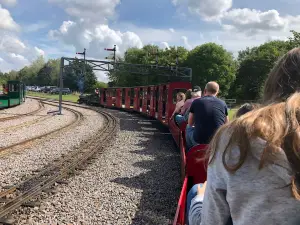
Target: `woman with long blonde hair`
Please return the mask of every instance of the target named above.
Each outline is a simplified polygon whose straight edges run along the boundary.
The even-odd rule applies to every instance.
[[[270,73],[265,84],[263,98],[263,105],[259,108],[245,114],[220,128],[210,143],[207,181],[204,195],[200,187],[197,195],[192,201],[189,213],[189,225],[196,225],[226,224],[230,218],[235,225],[247,225],[278,224],[282,225],[299,224],[300,218],[300,98],[300,54],[300,48],[295,48],[282,57]]]

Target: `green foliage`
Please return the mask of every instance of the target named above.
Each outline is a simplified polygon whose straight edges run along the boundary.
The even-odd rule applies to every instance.
[[[193,85],[200,85],[203,89],[207,82],[211,81],[215,81],[219,83],[220,87],[220,96],[226,96],[231,85],[235,79],[236,64],[234,61],[232,54],[227,51],[221,46],[214,43],[209,43],[198,46],[189,52],[186,62],[186,66],[191,67],[193,71]]]
[[[230,95],[235,98],[249,100],[254,100],[260,98],[261,91],[264,83],[270,71],[279,57],[286,53],[290,47],[289,43],[284,41],[271,41],[256,47],[239,52],[238,60],[239,64],[239,68],[238,68],[235,81],[231,88]]]
[[[13,80],[17,79],[23,81],[27,85],[50,86],[59,86],[60,63],[60,59],[51,59],[46,62],[42,56],[36,59],[31,65],[23,68],[19,71],[11,71],[1,76],[0,73],[0,81]],[[72,68],[65,69],[64,78],[64,87],[68,87],[73,91],[78,91],[78,87],[77,83],[82,71],[83,66],[84,65],[77,60],[76,59]],[[86,72],[84,82],[84,92],[91,92],[93,91],[97,81],[96,77],[90,65],[86,65]]]
[[[97,81],[95,85],[94,84],[94,89],[99,88],[107,88],[108,86],[108,84],[103,82]]]
[[[150,65],[156,65],[156,59],[160,66],[176,66],[176,55],[178,51],[178,60],[179,66],[184,66],[185,62],[189,51],[182,47],[178,47],[176,52],[176,47],[170,47],[170,49],[161,49],[157,46],[153,45],[145,45],[142,49],[134,48],[129,48],[125,54],[123,58],[116,60],[121,63],[137,64]],[[118,70],[110,72],[108,76],[111,82],[109,85],[118,86],[137,86],[142,85],[155,84],[167,82],[168,77],[164,77],[158,76],[156,70],[154,69],[150,71],[150,75],[134,74],[127,71],[122,70]]]

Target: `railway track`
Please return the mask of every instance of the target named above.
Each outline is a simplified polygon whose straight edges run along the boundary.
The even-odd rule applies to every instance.
[[[79,148],[64,156],[60,161],[50,164],[36,174],[20,183],[0,193],[0,198],[1,202],[6,202],[0,208],[0,223],[4,221],[6,216],[30,200],[36,197],[44,191],[52,187],[56,183],[65,178],[73,171],[80,168],[97,153],[102,152],[104,148],[115,135],[117,131],[117,119],[108,113],[102,111],[98,111],[104,118],[104,126],[99,132],[89,140],[84,142]],[[5,200],[8,195],[9,195],[14,197],[7,201]],[[3,222],[7,224],[14,224],[11,222]]]
[[[15,114],[12,116],[11,116],[0,118],[0,122],[5,121],[11,120],[26,116],[30,116],[35,114],[38,113],[44,109],[44,106],[42,102],[40,101],[39,100],[39,105],[38,109],[35,110],[31,112],[23,114]]]
[[[64,131],[78,125],[80,122],[84,120],[84,117],[82,113],[68,107],[64,107],[66,106],[62,107],[66,110],[70,111],[75,114],[75,119],[73,120],[69,123],[64,126],[53,130],[44,134],[39,135],[32,138],[26,139],[16,143],[3,147],[0,148],[0,156],[6,155],[9,153],[10,153],[20,150],[18,149],[23,149],[28,145],[39,139],[44,138],[59,132]],[[42,100],[42,104],[46,104],[54,106],[53,105],[53,104],[43,101]],[[13,149],[15,149],[15,151],[10,151]]]

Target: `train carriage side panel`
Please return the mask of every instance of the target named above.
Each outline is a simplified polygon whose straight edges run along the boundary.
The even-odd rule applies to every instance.
[[[0,109],[3,108],[8,108],[9,106],[9,97],[5,95],[0,95]]]
[[[130,93],[131,89],[129,88],[125,88],[125,108],[129,110],[130,108],[130,99],[131,101],[130,97]]]
[[[148,93],[148,89],[147,87],[143,87],[142,103],[142,112],[143,114],[147,114],[147,105]]]
[[[134,89],[134,111],[139,112],[139,89],[140,88],[136,87]]]
[[[157,119],[162,122],[164,121],[162,121],[163,117],[163,85],[159,85],[158,89],[159,93],[158,102],[158,112]]]
[[[186,204],[187,190],[188,179],[187,176],[184,180],[181,191],[179,199],[175,216],[173,223],[173,225],[185,225],[185,216]]]
[[[107,96],[107,89],[105,88],[101,88],[100,91],[100,105],[105,106],[106,106],[107,100],[106,102]]]
[[[150,110],[149,114],[151,117],[155,117],[155,110],[156,94],[156,87],[154,86],[153,85],[150,89]]]
[[[115,92],[115,107],[120,108],[122,108],[122,90],[121,88],[117,88]]]
[[[106,94],[106,106],[108,107],[112,107],[113,103],[112,94],[112,89],[110,88],[108,88]]]

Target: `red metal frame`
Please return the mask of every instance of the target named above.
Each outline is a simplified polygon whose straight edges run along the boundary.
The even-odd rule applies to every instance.
[[[143,114],[147,114],[147,105],[148,93],[148,89],[147,87],[143,87],[142,103],[142,112]]]
[[[136,87],[134,89],[134,111],[140,112],[139,111],[139,89],[140,88]]]
[[[117,88],[116,90],[115,103],[115,107],[120,108],[122,108],[122,90],[121,88]]]
[[[106,96],[106,106],[108,107],[112,107],[113,102],[112,95],[112,89],[107,89]]]
[[[150,89],[150,105],[149,114],[151,117],[155,117],[155,110],[156,98],[155,94],[156,88],[155,86],[151,86]]]
[[[182,188],[176,212],[175,217],[173,224],[174,225],[185,225],[185,215],[186,203],[187,189],[188,179],[187,176],[184,180],[182,187]]]
[[[162,122],[163,105],[163,85],[160,85],[158,88],[159,93],[158,102],[158,112],[157,119]]]
[[[130,109],[130,94],[131,88],[125,88],[125,107],[126,109]]]
[[[207,170],[206,172],[207,165],[207,160],[206,162],[204,158],[205,156],[207,148],[208,150],[209,145],[202,144],[200,145],[195,146],[187,153],[186,158],[186,173],[188,177],[192,178],[193,182],[193,184],[202,183],[206,182],[207,176]]]

